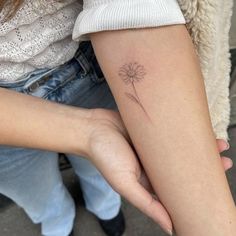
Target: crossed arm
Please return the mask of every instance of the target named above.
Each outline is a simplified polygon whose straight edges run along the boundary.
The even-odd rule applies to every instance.
[[[184,25],[155,28],[100,32],[91,34],[91,40],[98,60],[117,103],[121,116],[128,131],[135,148],[155,191],[171,216],[177,235],[186,236],[229,236],[236,235],[236,214],[235,207],[221,163],[210,119],[203,79],[195,51],[188,33]]]
[[[210,121],[202,77],[197,59],[190,39],[184,26],[170,26],[160,28],[140,30],[131,30],[107,32],[92,34],[91,38],[98,58],[118,105],[122,117],[137,152],[157,194],[171,216],[177,234],[183,236],[209,236],[236,235],[236,223],[235,208],[221,164]],[[87,157],[102,170],[106,178],[113,183],[113,187],[124,187],[121,192],[136,206],[157,220],[163,219],[162,211],[157,212],[153,209],[162,209],[156,204],[149,205],[140,201],[151,197],[138,185],[135,179],[126,179],[137,185],[125,185],[117,176],[124,177],[123,169],[130,173],[129,177],[137,177],[138,168],[131,150],[124,138],[126,134],[120,119],[109,112],[96,113],[90,110],[59,104],[0,88],[0,98],[1,118],[0,127],[0,144],[17,146],[69,153]],[[142,195],[133,196],[133,191],[139,192],[141,188]],[[132,186],[132,192],[126,187]],[[115,164],[122,164],[123,168]],[[109,163],[106,158],[111,158]],[[91,140],[95,141],[92,146]]]

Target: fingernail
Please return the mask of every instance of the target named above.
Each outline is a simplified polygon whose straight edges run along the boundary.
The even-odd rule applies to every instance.
[[[173,233],[171,229],[167,229],[167,231],[168,235],[173,236]]]
[[[226,144],[227,145],[225,150],[228,150],[230,147],[230,145],[227,141]]]

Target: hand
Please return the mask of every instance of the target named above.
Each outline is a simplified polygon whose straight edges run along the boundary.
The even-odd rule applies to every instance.
[[[169,235],[172,230],[172,223],[167,211],[154,195],[152,188],[148,179],[139,162],[128,133],[118,112],[104,109],[94,109],[93,112],[91,124],[92,129],[89,142],[90,150],[88,151],[90,159],[100,171],[115,190],[145,214],[151,218],[161,226]],[[226,157],[222,157],[222,164],[225,170],[226,170],[232,167],[232,161]],[[227,146],[225,141],[219,139],[217,142],[219,152],[226,150]]]
[[[116,191],[145,214],[150,217],[161,226],[165,230],[172,228],[172,223],[167,212],[160,202],[156,200],[151,192],[149,192],[150,186],[148,179],[142,169],[140,165],[134,149],[132,148],[132,144],[119,113],[114,111],[102,109],[94,109],[93,112],[91,124],[92,130],[90,134],[88,157],[103,175],[113,188]]]

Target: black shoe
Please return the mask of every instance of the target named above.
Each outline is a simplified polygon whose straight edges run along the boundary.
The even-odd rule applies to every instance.
[[[121,210],[120,210],[117,216],[109,220],[104,220],[98,219],[99,222],[103,230],[106,234],[108,236],[120,236],[124,233],[125,229],[125,221],[124,216]]]
[[[69,235],[70,236],[74,236],[74,234],[73,229]]]

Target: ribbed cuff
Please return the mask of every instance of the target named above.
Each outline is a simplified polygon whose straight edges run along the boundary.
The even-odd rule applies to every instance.
[[[76,21],[75,26],[73,32],[73,39],[77,41],[84,40],[88,40],[88,33],[111,30],[115,30],[133,28],[139,28],[156,27],[166,25],[181,24],[185,24],[185,20],[180,8],[176,0],[108,0],[84,0],[84,9],[79,15]]]

